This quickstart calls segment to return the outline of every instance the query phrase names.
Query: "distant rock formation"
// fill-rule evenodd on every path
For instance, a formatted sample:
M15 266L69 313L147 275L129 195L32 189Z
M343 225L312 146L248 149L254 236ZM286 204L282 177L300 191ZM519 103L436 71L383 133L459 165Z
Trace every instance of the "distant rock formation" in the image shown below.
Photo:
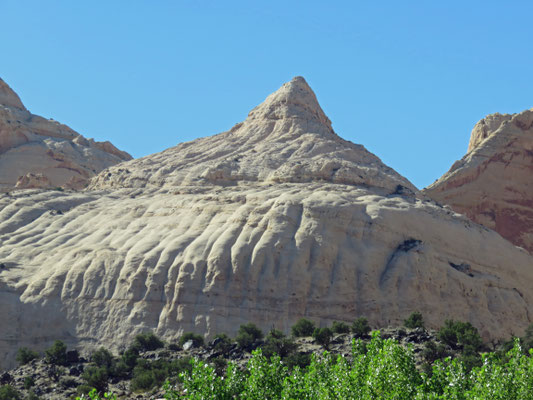
M119 150L109 142L95 142L92 138L88 140L68 127L52 120L48 120L32 114L26 109L18 96L4 81L0 78L0 190L9 190L15 187L20 188L49 188L60 187L80 189L85 186L90 178L104 169L110 166L133 158L128 154Z
M372 326L397 325L414 310L421 311L429 327L438 327L448 318L471 321L486 339L521 334L533 316L533 258L498 235L420 194L412 184L360 146L337 137L304 78L295 78L275 92L230 131L182 144L162 152L111 167L92 179L87 191L73 193L37 190L17 191L0 196L0 321L0 363L9 366L19 346L44 348L60 338L69 345L89 348L104 345L116 350L138 333L151 329L169 341L190 330L210 337L223 331L233 336L241 323L254 322L266 331L272 327L288 332L291 325L304 316L322 325L367 316Z
M527 110L517 114L491 114L477 123L472 132L467 154L453 165L451 169L436 182L423 191L434 199L450 206L456 211L466 215L472 220L498 232L512 243L533 253L533 110Z

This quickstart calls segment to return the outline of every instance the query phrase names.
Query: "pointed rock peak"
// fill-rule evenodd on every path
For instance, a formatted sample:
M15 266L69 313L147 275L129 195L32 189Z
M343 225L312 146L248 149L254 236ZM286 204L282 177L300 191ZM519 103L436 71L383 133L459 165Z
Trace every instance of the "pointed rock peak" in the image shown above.
M488 115L479 121L474 127L472 131L468 148L467 153L471 152L483 142L487 138L495 132L507 121L512 119L513 115L507 114L494 113Z
M315 94L303 77L297 76L290 81L282 85L281 88L267 97L264 102L252 110L249 114L249 119L269 119L273 120L293 118L306 120L307 121L314 120L331 128L331 122L325 114L319 104Z
M0 78L0 105L13 108L17 108L22 110L26 110L18 95L9 87L5 81Z

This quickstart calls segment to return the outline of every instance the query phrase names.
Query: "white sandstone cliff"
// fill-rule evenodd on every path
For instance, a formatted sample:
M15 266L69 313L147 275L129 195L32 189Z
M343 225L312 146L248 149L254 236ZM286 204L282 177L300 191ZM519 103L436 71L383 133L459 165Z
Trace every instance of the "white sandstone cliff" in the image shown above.
M421 311L430 327L438 327L447 317L471 321L487 339L521 333L530 322L533 309L533 258L493 232L424 198L412 185L363 148L336 136L304 78L294 78L252 111L246 121L225 133L181 144L166 151L112 167L93 179L89 190L78 194L41 190L13 192L0 198L0 318L5 321L0 338L0 359L4 367L11 363L18 346L45 347L55 339L86 348L104 345L116 350L139 332L151 329L169 341L190 330L210 336L223 332L234 335L241 323L254 322L264 329L275 327L285 331L303 315L321 324L367 316L374 327L399 323L414 310Z

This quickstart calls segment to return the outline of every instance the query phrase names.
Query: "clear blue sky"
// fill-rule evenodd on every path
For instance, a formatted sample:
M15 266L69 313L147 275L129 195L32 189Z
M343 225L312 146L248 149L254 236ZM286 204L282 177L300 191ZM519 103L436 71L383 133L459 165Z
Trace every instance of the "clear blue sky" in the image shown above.
M465 153L472 127L482 117L492 112L512 113L533 107L533 1L261 1L108 1L0 0L1 77L16 90L27 107L34 113L63 122L84 135L99 140L109 140L137 158L186 141L224 131L245 118L249 110L295 75L306 77L340 137L362 144L420 188L432 183Z

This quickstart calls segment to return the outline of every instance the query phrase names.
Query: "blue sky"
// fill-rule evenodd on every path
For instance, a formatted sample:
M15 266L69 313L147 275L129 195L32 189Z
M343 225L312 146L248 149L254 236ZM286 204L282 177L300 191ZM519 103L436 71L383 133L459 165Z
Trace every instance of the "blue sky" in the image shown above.
M492 112L511 113L533 107L533 22L533 2L525 1L287 1L98 1L44 1L0 0L2 49L0 75L21 97L26 106L34 113L61 121L86 136L109 141L138 158L186 141L224 131L245 118L249 110L293 76L302 75L309 82L338 135L366 147L420 188L432 183L466 152L471 128L482 117Z

